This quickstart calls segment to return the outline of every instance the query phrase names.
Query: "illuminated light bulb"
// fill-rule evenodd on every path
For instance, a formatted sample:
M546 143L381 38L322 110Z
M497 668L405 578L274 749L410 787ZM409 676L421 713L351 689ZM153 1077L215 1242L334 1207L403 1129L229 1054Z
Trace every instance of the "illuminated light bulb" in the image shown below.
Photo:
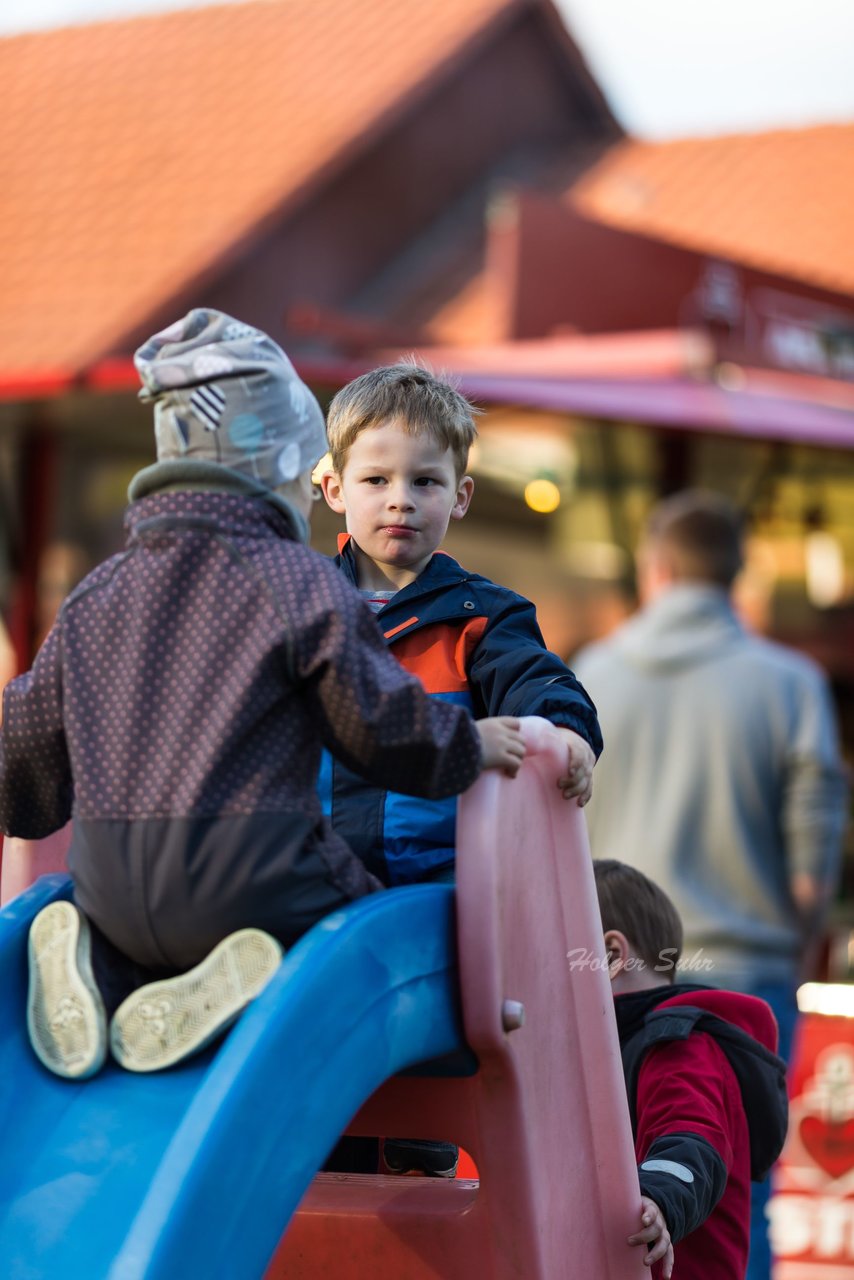
M543 478L539 478L529 481L524 490L524 499L529 508L538 513L545 514L553 512L560 505L561 499L560 490L556 484L550 480Z

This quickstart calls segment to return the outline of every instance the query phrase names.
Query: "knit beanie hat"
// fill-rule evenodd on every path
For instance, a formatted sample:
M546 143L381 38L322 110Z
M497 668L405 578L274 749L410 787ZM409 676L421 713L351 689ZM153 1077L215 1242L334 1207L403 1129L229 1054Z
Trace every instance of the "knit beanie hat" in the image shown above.
M152 337L135 352L134 361L143 385L139 399L154 403L155 433L158 461L181 459L218 463L251 479L262 488L271 490L313 468L328 448L323 414L317 401L280 347L262 331L211 308L195 308L180 320Z

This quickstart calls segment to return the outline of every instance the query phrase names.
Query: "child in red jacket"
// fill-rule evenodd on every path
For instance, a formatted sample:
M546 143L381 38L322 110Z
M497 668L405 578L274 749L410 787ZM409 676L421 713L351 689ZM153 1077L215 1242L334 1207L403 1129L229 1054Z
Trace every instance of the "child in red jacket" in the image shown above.
M777 1027L769 1005L755 997L672 980L682 947L682 924L666 893L636 869L613 860L598 860L594 868L631 1113L643 1206L641 1229L628 1242L648 1246L644 1261L666 1280L675 1272L679 1280L741 1280L746 1270L750 1223L750 1181L764 1179L783 1144L787 1120L785 1064L776 1055Z

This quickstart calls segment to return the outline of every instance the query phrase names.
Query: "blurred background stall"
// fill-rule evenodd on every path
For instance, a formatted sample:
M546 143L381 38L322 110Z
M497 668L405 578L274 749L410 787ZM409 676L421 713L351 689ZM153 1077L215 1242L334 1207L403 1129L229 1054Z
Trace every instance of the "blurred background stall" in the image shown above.
M435 0L417 7L389 0L249 0L212 7L106 0L11 0L3 6L0 249L0 611L18 670L26 667L65 593L95 560L122 543L121 519L129 477L154 456L149 411L136 401L135 346L194 305L217 306L275 335L323 400L355 373L406 352L452 374L485 410L472 463L477 492L468 519L452 528L449 551L536 600L548 642L565 656L611 629L635 607L632 554L644 515L660 496L693 484L723 491L749 513L751 549L738 600L752 626L816 656L832 678L848 760L854 759L854 247L849 228L854 182L854 8L845 0L693 6L670 0ZM854 849L849 838L845 876L827 944L826 977L854 979ZM316 507L314 543L331 551L338 519Z

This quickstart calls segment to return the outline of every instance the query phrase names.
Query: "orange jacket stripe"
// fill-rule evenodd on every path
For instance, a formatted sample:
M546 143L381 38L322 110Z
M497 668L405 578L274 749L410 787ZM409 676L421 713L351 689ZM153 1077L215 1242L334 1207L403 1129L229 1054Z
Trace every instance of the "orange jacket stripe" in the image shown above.
M413 616L397 626L386 632L384 632L384 639L390 639L400 632L408 628L419 621L418 620L417 616Z

